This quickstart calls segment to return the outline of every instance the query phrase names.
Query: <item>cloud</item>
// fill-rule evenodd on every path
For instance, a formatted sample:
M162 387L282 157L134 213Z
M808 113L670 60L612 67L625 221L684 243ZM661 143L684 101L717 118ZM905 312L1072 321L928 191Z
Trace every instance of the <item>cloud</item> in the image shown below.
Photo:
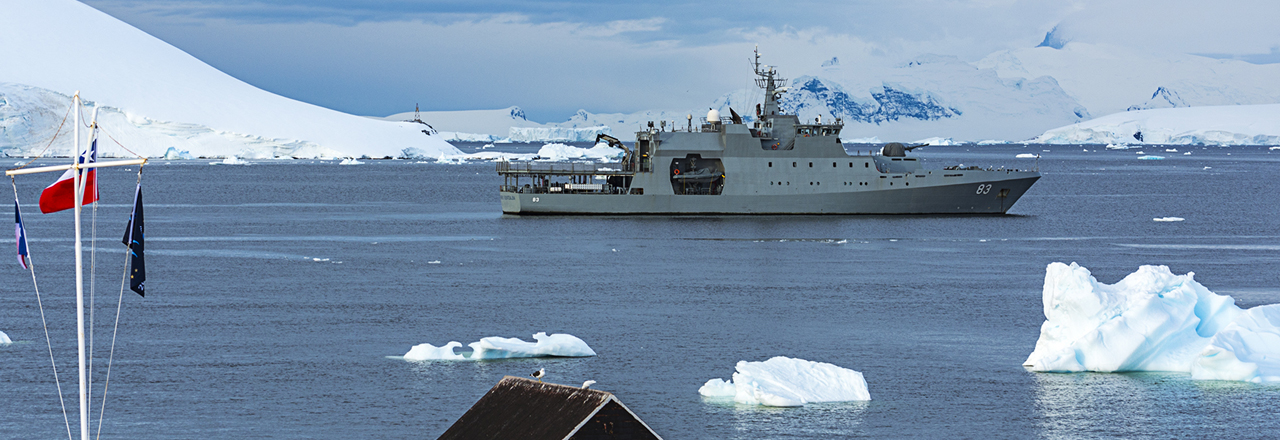
M1036 46L1055 25L1061 37L1075 41L1123 45L1151 51L1210 53L1228 57L1266 54L1280 42L1280 29L1268 22L1280 14L1280 3L1253 1L1205 4L1190 0L1032 2L1016 0L951 0L822 2L799 0L784 7L769 1L746 0L729 5L705 0L678 3L502 0L496 2L403 0L356 2L341 0L86 0L90 4L140 28L251 84L294 98L353 113L379 116L407 110L416 102L431 110L485 109L520 105L535 121L562 120L578 108L599 112L700 108L723 93L752 86L746 63L755 44L784 75L795 77L836 56L846 69L890 64L929 53L955 56L971 62L997 50Z

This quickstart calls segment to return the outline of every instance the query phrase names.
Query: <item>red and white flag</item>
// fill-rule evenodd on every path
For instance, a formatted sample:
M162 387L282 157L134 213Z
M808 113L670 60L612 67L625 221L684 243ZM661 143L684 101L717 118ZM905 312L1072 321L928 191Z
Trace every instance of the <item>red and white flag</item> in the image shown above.
M42 213L51 213L73 208L75 199L74 174L75 170L68 169L58 180L46 188L41 194L39 205ZM93 203L99 200L96 182L96 168L90 168L83 171L82 178L84 182L85 191L83 195L82 205ZM83 164L96 162L96 139L92 142L89 150L80 156L79 163Z

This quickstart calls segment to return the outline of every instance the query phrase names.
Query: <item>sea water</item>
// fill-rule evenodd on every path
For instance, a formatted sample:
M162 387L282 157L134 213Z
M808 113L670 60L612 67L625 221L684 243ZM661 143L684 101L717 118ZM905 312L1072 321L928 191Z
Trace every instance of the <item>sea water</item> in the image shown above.
M1102 282L1113 283L1143 264L1164 264L1244 306L1280 303L1280 182L1274 178L1280 154L1262 147L1177 147L1195 153L1142 162L1126 152L1075 146L926 147L914 153L932 167L956 164L1031 168L1038 161L1014 156L1035 153L1044 176L1005 216L503 216L496 193L501 181L490 162L450 165L404 160L365 160L362 166L338 166L338 161L249 161L249 165L208 166L216 160L152 161L142 172L147 223L148 297L125 292L102 432L104 438L431 438L440 434L504 375L525 376L545 367L545 381L573 385L595 379L594 388L611 392L665 438L1077 438L1266 437L1280 431L1280 386L1190 380L1186 373L1036 374L1021 367L1040 333L1045 265L1077 261ZM13 261L0 265L0 328L16 342L0 347L0 438L60 438L65 432L30 276ZM711 377L726 377L739 360L763 361L777 355L829 363L862 372L873 401L769 409L702 399L696 390ZM73 429L77 425L71 212L40 215L35 203L51 175L17 179L31 246ZM101 396L124 259L121 243L137 169L101 170L94 336L95 402ZM541 332L575 334L598 352L595 357L464 362L410 362L398 358L416 344L529 336ZM530 153L538 146L498 146Z

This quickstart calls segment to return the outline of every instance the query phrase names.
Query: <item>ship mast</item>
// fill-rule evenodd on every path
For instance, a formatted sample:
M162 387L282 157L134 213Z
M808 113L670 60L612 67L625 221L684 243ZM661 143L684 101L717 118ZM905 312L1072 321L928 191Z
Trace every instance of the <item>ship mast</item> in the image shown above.
M760 55L757 46L754 52L754 73L758 76L755 80L757 86L765 89L765 101L758 119L763 119L769 116L777 115L780 112L778 103L781 93L778 89L777 84L786 82L785 78L777 76L776 69L767 65L760 65Z

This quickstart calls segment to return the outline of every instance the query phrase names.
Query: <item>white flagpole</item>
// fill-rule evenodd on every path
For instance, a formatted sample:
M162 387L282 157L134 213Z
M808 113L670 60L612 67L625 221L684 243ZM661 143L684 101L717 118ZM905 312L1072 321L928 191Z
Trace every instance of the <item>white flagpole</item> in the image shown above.
M73 99L73 111L76 115L75 122L75 137L72 169L73 173L73 199L75 231L76 292L77 314L79 396L80 412L81 440L89 440L89 428L88 413L86 367L85 324L82 269L81 224L81 203L83 199L83 191L81 187L79 137L80 120L79 115L81 108L78 90Z

